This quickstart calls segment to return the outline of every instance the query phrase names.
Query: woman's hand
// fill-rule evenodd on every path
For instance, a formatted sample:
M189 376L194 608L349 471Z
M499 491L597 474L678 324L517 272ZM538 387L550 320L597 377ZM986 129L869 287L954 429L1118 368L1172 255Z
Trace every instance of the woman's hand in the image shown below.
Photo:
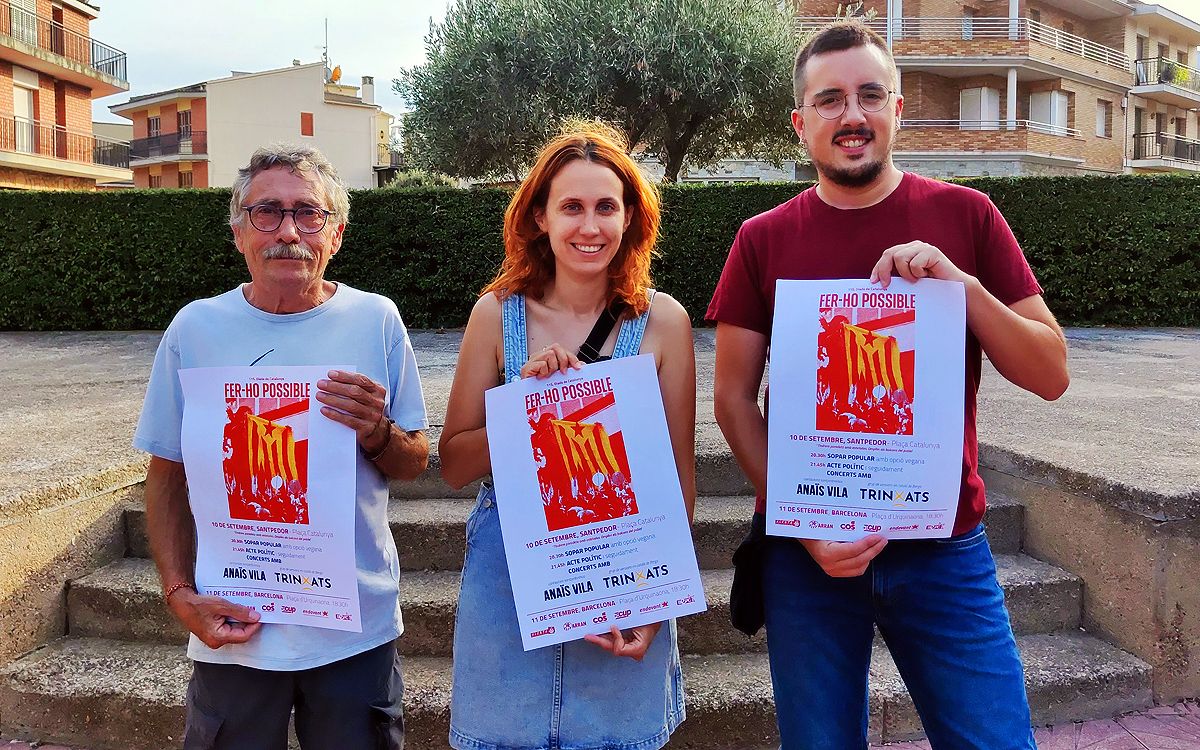
M565 373L570 369L581 369L583 364L576 355L569 352L559 344L555 343L544 348L532 357L521 367L520 374L522 378L535 377L540 379L548 377L555 372Z
M585 640L619 657L624 656L638 661L642 660L656 635L662 626L662 622L634 627L628 631L628 638L615 624L611 628L610 633L597 635L591 634L585 636Z

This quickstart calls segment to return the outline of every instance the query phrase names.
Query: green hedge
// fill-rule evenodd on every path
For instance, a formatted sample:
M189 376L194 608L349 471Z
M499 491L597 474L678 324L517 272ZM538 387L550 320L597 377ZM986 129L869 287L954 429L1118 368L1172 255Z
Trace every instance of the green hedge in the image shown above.
M227 189L74 193L0 193L0 330L154 329L164 327L183 303L227 290L248 276L227 229ZM989 194L1007 217L1046 291L1049 305L1066 325L1200 326L1200 178L1173 176L1117 177L978 178L962 181ZM354 192L350 225L342 251L330 265L329 277L393 297L412 327L462 326L480 287L491 277L502 254L501 221L509 193L502 190L414 189ZM738 226L746 218L789 199L805 185L780 183L706 186L669 186L664 189L664 229L654 272L657 286L677 297L699 322Z

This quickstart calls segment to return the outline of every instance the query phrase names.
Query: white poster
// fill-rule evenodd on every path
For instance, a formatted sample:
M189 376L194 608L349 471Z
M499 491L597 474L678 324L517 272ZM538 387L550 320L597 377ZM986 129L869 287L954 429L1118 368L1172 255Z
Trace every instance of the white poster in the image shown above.
M354 431L320 414L316 383L332 369L355 371L353 367L340 366L191 368L179 371L185 402L181 439L189 496L197 534L196 584L199 591L259 610L262 622L294 624L361 632L355 553L356 439Z
M965 348L965 293L962 283L924 279L915 283L894 277L887 290L862 280L778 281L771 346L768 445L767 534L787 537L851 541L875 532L890 538L937 538L951 535L959 498L963 455Z
M501 526L524 650L608 632L613 624L623 629L699 612L707 609L668 431L652 354L596 363L542 380L530 378L489 390L486 394L486 424Z

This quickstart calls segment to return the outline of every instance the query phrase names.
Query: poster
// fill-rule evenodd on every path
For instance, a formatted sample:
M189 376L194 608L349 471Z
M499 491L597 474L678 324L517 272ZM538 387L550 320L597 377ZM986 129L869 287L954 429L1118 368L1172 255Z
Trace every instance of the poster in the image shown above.
M361 633L354 540L357 447L354 431L320 414L316 382L326 377L331 367L255 367L187 368L179 372L185 400L182 443L190 503L197 531L196 590L259 610L262 622L299 624Z
M542 380L530 378L491 389L486 394L487 430L501 526L524 650L581 638L588 633L607 633L613 624L624 629L703 611L706 606L689 525L670 442L652 354L598 363Z
M895 278L886 290L862 281L777 281L770 373L771 400L768 427L767 531L774 536L850 541L875 532L891 538L937 538L951 535L959 497L963 443L965 362L965 293L962 283L925 279L915 283Z

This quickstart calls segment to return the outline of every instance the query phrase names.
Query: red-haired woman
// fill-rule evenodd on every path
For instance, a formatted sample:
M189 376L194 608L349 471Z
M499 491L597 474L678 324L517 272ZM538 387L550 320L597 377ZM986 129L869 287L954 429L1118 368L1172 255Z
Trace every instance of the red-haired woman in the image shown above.
M679 302L650 288L649 265L660 222L659 198L613 131L598 125L581 125L549 141L512 199L505 216L505 257L500 271L474 307L463 340L439 448L443 478L456 488L485 477L467 525L467 544L454 640L454 674L449 744L460 750L557 748L623 750L651 750L663 746L684 715L682 681L674 621L659 623L524 652L522 646L495 504L502 501L486 479L491 469L485 425L484 391L502 383L580 367L583 362L650 352L655 358L673 451L689 517L694 503L695 364L690 319ZM579 352L592 330L603 331L602 345ZM612 310L618 319L610 328L596 321Z

